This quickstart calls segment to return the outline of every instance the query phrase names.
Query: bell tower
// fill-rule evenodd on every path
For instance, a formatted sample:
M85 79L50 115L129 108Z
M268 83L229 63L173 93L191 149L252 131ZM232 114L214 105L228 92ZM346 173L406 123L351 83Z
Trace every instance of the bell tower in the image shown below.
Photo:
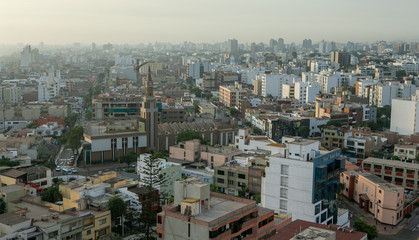
M140 113L142 118L145 119L145 129L147 133L147 149L150 151L158 151L158 110L156 104L156 100L154 96L153 89L153 84L151 76L151 69L149 65L147 77L145 83L145 94L143 98L142 105Z

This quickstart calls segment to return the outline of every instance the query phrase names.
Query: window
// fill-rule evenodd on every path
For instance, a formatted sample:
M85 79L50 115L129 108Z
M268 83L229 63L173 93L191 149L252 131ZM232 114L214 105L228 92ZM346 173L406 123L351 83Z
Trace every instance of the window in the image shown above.
M252 180L255 184L256 183L258 182L258 178L254 178L253 176Z
M280 200L280 209L285 210L287 210L287 201L285 200Z
M284 188L281 188L280 191L280 197L283 198L287 198L288 196L288 189Z
M217 178L217 183L224 183L224 179L220 178Z
M246 179L246 175L244 174L238 174L238 178L242 179Z
M106 235L106 228L103 229L98 232L98 236L100 237Z
M288 187L288 177L281 176L281 186L286 187Z
M106 223L106 218L102 219L99 220L99 225L102 225Z
M228 172L228 174L230 177L234 177L234 172Z
M91 233L91 230L89 230L85 233L88 235L92 234Z
M234 181L233 180L229 180L228 183L230 185L234 185Z
M217 173L219 175L224 175L224 171L220 170L218 170Z
M281 174L284 175L288 175L289 173L289 166L287 165L281 165Z

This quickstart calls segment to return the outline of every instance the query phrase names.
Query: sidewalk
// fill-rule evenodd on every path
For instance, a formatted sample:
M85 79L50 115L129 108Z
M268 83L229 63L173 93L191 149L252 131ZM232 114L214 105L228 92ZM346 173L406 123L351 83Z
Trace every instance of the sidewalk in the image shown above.
M376 222L376 220L371 216L366 216L362 218L367 224L376 226L379 234L384 235L395 235L399 233L407 224L407 219L403 219L398 225L394 226L386 224L381 223L377 221L377 225Z

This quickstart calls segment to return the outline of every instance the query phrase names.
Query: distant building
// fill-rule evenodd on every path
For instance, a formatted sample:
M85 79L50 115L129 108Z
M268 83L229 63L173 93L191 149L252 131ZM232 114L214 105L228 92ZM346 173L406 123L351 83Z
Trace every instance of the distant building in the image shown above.
M242 85L237 82L236 81L235 86L220 86L219 91L219 102L228 107L235 107L239 105L239 101L244 98L247 94L247 90L243 89Z
M238 48L238 41L235 39L229 39L227 45L227 49L228 53L229 53L233 54L238 53L239 49Z
M339 63L340 66L343 67L349 64L350 64L351 57L350 53L345 52L341 51L332 51L331 54L331 62L338 63Z

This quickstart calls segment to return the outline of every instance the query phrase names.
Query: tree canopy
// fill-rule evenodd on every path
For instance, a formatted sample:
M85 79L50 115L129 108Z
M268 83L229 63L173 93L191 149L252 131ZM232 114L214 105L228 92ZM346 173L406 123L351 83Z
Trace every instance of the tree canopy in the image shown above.
M67 138L67 146L74 150L78 149L81 145L81 141L83 137L83 127L81 126L75 126L74 128L69 131Z
M310 128L307 126L300 126L298 129L298 135L302 137L307 138L309 136L310 132Z
M44 145L43 144L39 144L37 149L38 159L44 160L45 161L49 159L51 155L51 151Z
M378 237L378 231L376 227L376 226L369 225L364 221L360 219L357 219L354 224L355 231L356 230L362 232L367 233L367 236L369 240L371 240L377 237Z
M6 213L7 211L7 204L1 197L0 199L0 214Z
M181 132L177 135L177 142L187 141L190 140L197 139L201 140L201 143L204 144L205 144L200 133L197 131L186 130Z
M120 157L119 158L120 163L126 163L128 165L137 161L137 156L134 152L130 152L132 153L129 153Z
M0 160L0 166L7 166L11 167L20 165L20 162L18 161L13 161L8 158L5 158L3 155Z
M108 210L112 211L111 212L111 217L114 221L115 220L119 217L126 214L125 213L127 208L127 206L126 204L121 197L117 196L113 196L109 199L108 206Z
M331 120L327 122L327 126L334 126L338 127L342 126L342 123L339 121L335 120Z
M59 191L59 184L56 184L42 191L40 195L42 195L41 196L42 201L51 202L49 203L54 203L62 200L62 196L60 192Z
M229 112L232 117L237 117L239 114L240 113L239 110L238 110L235 108L231 108L230 107Z

